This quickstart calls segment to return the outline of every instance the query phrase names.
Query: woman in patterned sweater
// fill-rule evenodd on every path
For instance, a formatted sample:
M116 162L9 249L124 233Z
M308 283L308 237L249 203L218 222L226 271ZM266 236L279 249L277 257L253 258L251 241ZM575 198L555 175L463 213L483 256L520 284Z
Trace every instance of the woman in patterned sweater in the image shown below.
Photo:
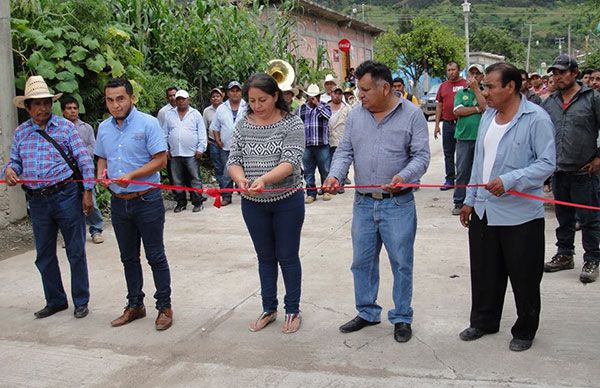
M238 187L242 189L242 213L257 254L263 309L263 313L248 327L252 331L259 331L275 320L277 313L277 288L278 264L281 269L286 290L284 301L286 315L282 333L294 333L300 328L301 320L299 305L301 290L301 265L299 256L300 236L305 214L303 192L297 189L302 187L301 167L305 144L304 125L299 117L292 115L275 80L267 74L257 72L247 80L243 89L244 97L249 103L246 117L237 124L233 136L233 140L227 165L229 174Z

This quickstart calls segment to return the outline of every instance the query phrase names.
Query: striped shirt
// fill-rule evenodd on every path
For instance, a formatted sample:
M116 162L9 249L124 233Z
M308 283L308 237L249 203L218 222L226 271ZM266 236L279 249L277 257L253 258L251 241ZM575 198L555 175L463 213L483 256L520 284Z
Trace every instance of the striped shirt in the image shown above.
M233 139L227 166L234 165L241 166L244 170L245 176L252 181L262 176L272 170L284 161L293 165L293 173L280 181L272 184L266 185L264 189L302 188L302 176L301 169L305 143L303 125L298 116L288 114L278 122L270 125L258 125L250 123L245 118L237 124L233 134ZM295 189L282 192L266 192L254 197L242 193L243 197L249 200L259 202L273 202L294 195Z
M44 180L44 182L23 184L27 189L40 189L68 179L74 174L72 170L56 148L36 131L41 128L30 119L16 128L15 134L10 153L10 160L3 170L3 176L7 167L11 167L22 180ZM85 179L94 179L94 166L90 154L78 133L73 123L62 117L52 115L47 124L45 130L62 148L65 153L76 163ZM84 182L84 189L89 190L94 189L94 181Z
M332 114L331 109L328 105L322 103L318 106L313 108L307 103L305 103L297 110L296 114L300 117L304 124L306 142L306 146L313 146L328 145L329 143L328 136L329 128L329 120Z

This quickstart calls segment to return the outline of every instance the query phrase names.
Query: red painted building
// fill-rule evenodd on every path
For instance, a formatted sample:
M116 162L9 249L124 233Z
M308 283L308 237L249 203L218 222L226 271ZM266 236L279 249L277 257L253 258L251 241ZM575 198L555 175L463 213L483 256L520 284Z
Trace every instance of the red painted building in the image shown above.
M340 80L344 79L347 70L351 67L355 68L365 60L373 59L373 51L374 39L385 30L373 25L343 14L308 0L299 0L291 15L294 26L295 35L291 38L297 42L300 55L310 59L317 60L317 47L322 46L327 48L327 59L330 63L330 67L334 69L336 78ZM345 38L351 42L351 48L347 56L339 49L338 42Z

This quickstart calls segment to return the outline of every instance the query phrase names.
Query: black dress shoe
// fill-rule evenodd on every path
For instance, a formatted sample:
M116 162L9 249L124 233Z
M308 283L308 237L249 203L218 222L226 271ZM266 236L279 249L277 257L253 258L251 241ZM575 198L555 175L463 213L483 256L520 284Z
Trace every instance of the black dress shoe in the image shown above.
M68 304L64 304L63 306L54 307L48 306L46 306L42 309L34 313L35 317L39 319L45 318L50 316L56 313L67 309L68 308Z
M178 213L186 209L186 205L183 205L179 204L175 206L174 213Z
M192 212L199 212L203 210L203 204L201 203L202 204L194 205Z
M365 327L379 324L380 321L375 322L371 322L364 319L359 316L356 317L343 325L339 327L340 332L345 333L349 333L361 330Z
M476 340L489 333L483 331L477 328L469 327L461 332L459 335L460 339L464 341L471 341Z
M526 340L513 338L510 343L509 348L512 351L524 351L528 349L532 346L533 340Z
M407 342L411 339L412 335L412 333L411 324L400 322L402 323L396 323L394 326L394 337L396 341L402 343Z
M87 316L89 312L87 305L87 304L84 305L76 306L74 310L74 314L75 318L83 318Z

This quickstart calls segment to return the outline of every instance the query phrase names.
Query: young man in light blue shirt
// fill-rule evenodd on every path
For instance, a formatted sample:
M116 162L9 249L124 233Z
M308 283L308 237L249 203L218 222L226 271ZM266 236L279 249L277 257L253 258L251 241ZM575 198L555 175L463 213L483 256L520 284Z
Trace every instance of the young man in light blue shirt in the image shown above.
M167 147L162 130L157 119L147 114L138 111L133 103L133 87L128 80L120 78L110 80L105 87L105 101L111 116L99 125L95 154L98 158L98 179L106 177L118 180L108 186L112 194L111 205L112 222L120 252L127 284L127 296L128 302L122 315L110 323L114 328L146 316L146 311L144 305L143 276L140 258L141 245L143 241L146 258L151 267L156 290L155 297L158 314L155 324L156 330L166 330L172 325L173 313L171 306L171 285L170 270L164 247L164 233L165 211L160 190L150 185L130 182L137 181L160 183L159 171L167 165Z

